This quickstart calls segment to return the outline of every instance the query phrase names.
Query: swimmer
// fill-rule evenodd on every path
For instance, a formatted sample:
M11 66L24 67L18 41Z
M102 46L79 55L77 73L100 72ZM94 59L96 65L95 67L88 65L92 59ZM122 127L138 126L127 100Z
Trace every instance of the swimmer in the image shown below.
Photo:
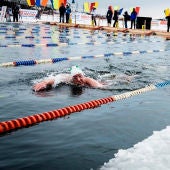
M100 82L89 77L86 77L81 69L77 66L72 66L71 70L71 74L60 74L44 80L38 83L33 86L33 90L36 92L44 90L49 88L50 87L56 87L56 85L61 83L72 84L79 86L85 86L95 88L101 88L105 86L105 85Z

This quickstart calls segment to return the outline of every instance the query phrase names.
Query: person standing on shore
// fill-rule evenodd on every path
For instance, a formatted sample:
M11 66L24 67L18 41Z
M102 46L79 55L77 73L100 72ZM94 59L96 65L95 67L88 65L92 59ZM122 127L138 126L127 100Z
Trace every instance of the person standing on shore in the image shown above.
M19 10L19 8L17 4L15 3L14 2L12 9L13 18L13 22L18 22Z
M131 21L131 30L134 25L134 30L136 27L136 23L137 13L135 9L134 7L133 10L131 13L130 19Z
M61 5L59 9L60 17L60 24L61 22L64 23L64 18L66 10L65 5L64 7L64 3L61 3Z
M118 27L118 14L119 16L117 9L116 11L115 9L113 18L114 22L113 27Z
M170 26L170 13L169 16L166 16L167 22L167 32L169 32Z
M170 26L170 9L168 8L164 10L165 17L167 21L167 32L169 32Z
M66 6L66 23L69 23L71 11L70 5L68 3Z
M39 19L41 19L41 15L42 11L41 8L38 8L36 16L35 15L36 20Z
M94 6L91 12L92 25L96 25L95 26L97 25L96 20L96 8Z
M170 24L170 16L168 16L166 17L167 21L167 32L169 32Z
M108 26L111 26L111 22L113 14L112 7L113 6L109 6L108 9L106 16Z
M124 19L124 25L126 29L127 27L127 21L130 20L130 16L126 10L124 14L123 13Z

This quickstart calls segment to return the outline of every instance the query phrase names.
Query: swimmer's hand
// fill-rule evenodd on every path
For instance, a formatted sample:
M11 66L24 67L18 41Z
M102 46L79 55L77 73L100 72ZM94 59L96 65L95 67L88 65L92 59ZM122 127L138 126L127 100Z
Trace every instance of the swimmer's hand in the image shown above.
M50 88L48 87L51 86L54 84L54 80L49 80L47 81L43 81L38 83L33 86L33 91L37 92L40 91Z
M45 82L41 82L36 84L33 86L33 91L37 92L40 91L45 90L47 86L47 83Z

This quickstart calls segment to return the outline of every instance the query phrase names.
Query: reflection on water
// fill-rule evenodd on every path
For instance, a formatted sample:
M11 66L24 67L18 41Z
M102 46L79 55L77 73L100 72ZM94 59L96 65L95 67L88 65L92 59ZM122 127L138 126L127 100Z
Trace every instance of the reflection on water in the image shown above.
M75 96L79 96L80 95L84 92L84 88L82 87L80 87L72 85L73 86L70 86L71 91L71 95Z

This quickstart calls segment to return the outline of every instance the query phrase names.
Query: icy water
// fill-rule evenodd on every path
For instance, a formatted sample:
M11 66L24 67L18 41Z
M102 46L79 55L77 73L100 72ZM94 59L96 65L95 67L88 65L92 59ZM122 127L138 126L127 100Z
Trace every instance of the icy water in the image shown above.
M4 63L16 61L36 60L65 57L75 57L75 60L68 60L52 64L48 63L31 66L5 67L0 67L0 121L5 121L48 111L54 110L68 106L115 95L142 88L150 84L156 84L170 79L170 62L169 57L170 41L166 41L162 38L153 36L150 37L138 36L133 37L128 34L121 33L108 35L106 31L94 31L45 25L31 24L9 24L11 25L0 24L0 63ZM0 169L36 169L45 170L49 169L66 170L82 170L99 169L106 162L113 157L116 152L120 149L127 149L151 135L153 131L164 129L168 125L170 125L170 87L167 86L162 88L119 101L110 103L94 109L86 110L58 119L41 123L28 128L24 128L4 134L0 136ZM59 73L69 73L69 68L74 65L79 65L86 75L111 84L107 89L77 88L70 85L60 85L53 89L47 91L36 93L31 90L34 83L51 75L55 75ZM76 59L76 57L83 56L93 56L119 52L125 52L155 50L161 49L167 50L163 52L144 53L129 55L113 55L97 58ZM45 44L66 43L68 45L50 46ZM34 44L34 47L24 47L23 44Z

